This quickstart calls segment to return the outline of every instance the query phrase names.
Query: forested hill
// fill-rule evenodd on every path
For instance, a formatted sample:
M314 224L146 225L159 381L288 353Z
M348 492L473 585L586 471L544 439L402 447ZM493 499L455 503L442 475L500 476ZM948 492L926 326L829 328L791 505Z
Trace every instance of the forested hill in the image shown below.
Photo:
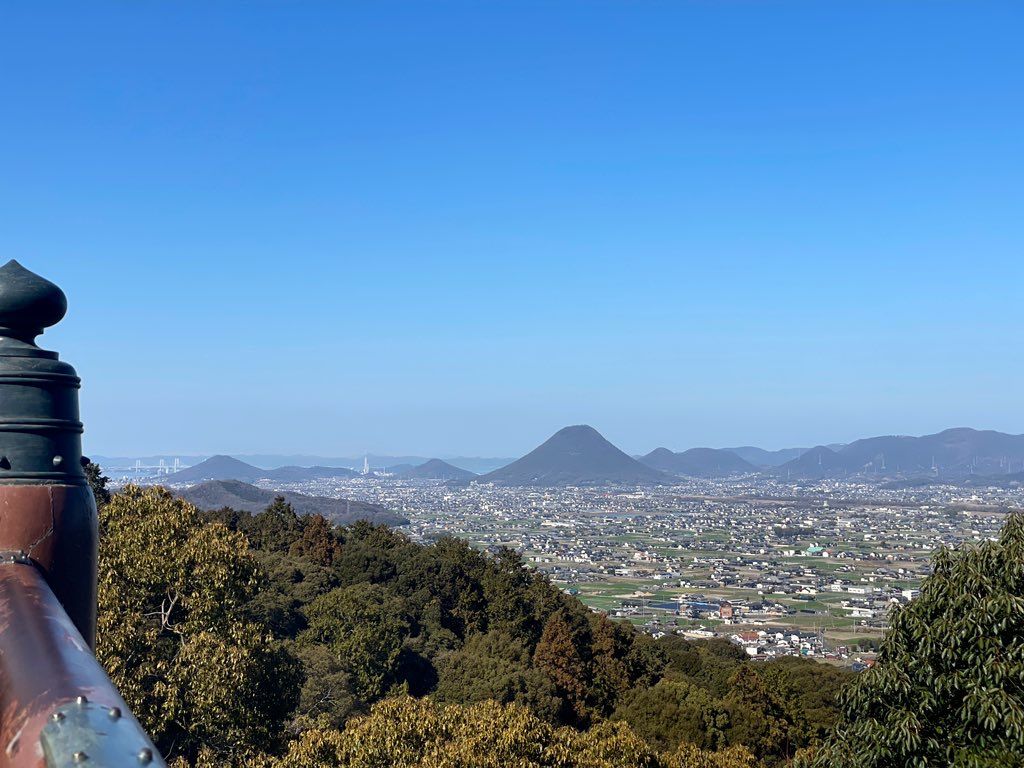
M667 766L779 764L826 731L836 715L833 699L846 673L802 659L755 665L726 641L693 643L674 636L658 641L593 612L531 570L509 549L487 556L452 538L423 546L388 528L364 523L335 529L321 516L300 517L280 498L258 515L229 509L203 513L160 489L128 487L102 509L100 658L160 746L189 764L276 765L274 755L290 750L281 767L393 764L336 758L361 739L359 728L373 728L373 717L424 717L423 729L450 734L481 717L503 717L530 731L529 743L560 744L566 761L520 764L613 768L633 762L585 761L582 756L618 749L652 756L636 765ZM328 749L336 757L306 760L307 750ZM427 710L400 696L429 697ZM396 696L389 710L372 710L376 702ZM438 749L457 749L439 736ZM370 720L350 719L372 711ZM411 760L394 765L428 765ZM388 734L399 725L383 723Z
M320 514L335 524L346 525L362 520L378 524L393 526L408 524L408 519L381 506L355 500L306 495L293 492L276 492L263 489L243 482L230 480L217 480L201 483L176 492L179 496L202 510L213 510L227 507L236 510L256 513L265 509L280 495L299 515Z

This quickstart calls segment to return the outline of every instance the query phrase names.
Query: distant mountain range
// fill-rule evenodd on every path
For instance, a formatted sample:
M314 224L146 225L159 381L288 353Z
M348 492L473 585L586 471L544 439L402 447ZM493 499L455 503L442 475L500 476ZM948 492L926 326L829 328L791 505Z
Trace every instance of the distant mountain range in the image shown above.
M249 483L260 481L296 483L322 479L359 477L360 473L347 468L316 466L310 467L288 466L272 469L262 469L227 455L217 455L184 470L160 477L161 482L174 485L210 481L233 480ZM416 466L400 465L394 468L391 474L404 479L469 480L478 476L474 473L454 466L440 459L430 459Z
M727 449L695 448L676 453L666 448L658 448L638 460L653 469L675 475L701 477L715 477L756 472L758 468L735 453Z
M953 428L934 434L917 437L907 436L882 436L858 440L834 450L827 446L820 446L810 449L797 458L775 468L774 472L779 475L811 477L863 474L874 475L911 475L925 473L957 477L976 475L1003 475L1024 470L1024 436L965 428Z
M395 526L409 524L407 519L378 505L351 500L312 496L297 493L266 490L237 480L216 480L198 484L177 492L178 496L205 510L214 510L226 507L252 513L260 512L272 503L276 496L283 496L298 515L319 514L337 525L346 525L362 520L377 524Z
M672 483L671 477L632 458L610 443L592 427L585 425L565 427L528 454L506 466L480 477L478 481L513 486L569 486L620 485L650 485Z
M493 482L505 485L547 485L654 484L670 482L677 476L716 477L757 472L780 477L807 479L830 477L869 476L894 478L933 477L959 482L971 478L1007 475L1024 472L1024 436L969 428L957 428L918 437L893 435L867 438L852 442L770 451L751 446L724 449L698 448L677 452L662 447L635 459L622 452L589 426L566 427L530 453L517 460L472 460L480 463L501 462L505 464L477 477L472 470L451 460L406 458L386 467L397 478L443 480L453 482ZM291 483L332 478L353 478L359 474L350 468L327 465L262 468L230 456L218 455L173 474L160 476L160 481L172 484L193 484L208 480L265 481Z
M959 427L923 437L885 436L863 439L847 444L822 445L813 448L771 452L756 449L723 449L697 448L677 453L662 447L637 460L627 456L588 425L564 428L535 450L510 465L481 477L480 481L511 485L578 485L668 483L672 476L716 477L757 472L804 479L861 475L908 476L931 474L949 480L1003 476L1024 472L1024 436ZM759 462L761 466L738 454L738 450ZM776 464L788 453L792 458Z
M340 478L350 478L358 476L356 472L348 468L315 466L309 467L286 466L270 470L259 468L227 455L217 455L189 468L162 477L160 481L171 484L197 483L212 480L235 480L247 482L266 480L281 482L303 482L317 479Z
M335 468L362 469L365 460L374 469L387 471L394 474L410 467L421 465L431 459L424 456L399 456L370 454L359 457L328 457L300 454L237 454L233 458L263 470L286 466ZM143 467L158 467L161 461L171 467L177 459L189 468L213 457L202 455L161 454L157 455L134 457L92 455L91 458L109 472L117 470L123 471L132 469L138 461ZM446 462L458 468L477 473L488 472L512 462L514 458L488 457L460 457L445 458Z
M396 472L396 476L403 479L416 479L454 481L465 481L475 479L476 474L452 465L440 459L431 459L421 465L405 468L401 472Z

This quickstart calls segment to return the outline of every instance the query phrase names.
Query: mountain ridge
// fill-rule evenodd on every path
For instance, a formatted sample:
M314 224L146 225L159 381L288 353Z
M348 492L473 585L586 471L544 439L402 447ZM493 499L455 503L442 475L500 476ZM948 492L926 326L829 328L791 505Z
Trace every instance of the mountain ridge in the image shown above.
M733 472L759 471L770 476L804 478L859 475L886 476L938 475L951 480L974 476L998 476L1024 471L1024 435L965 427L957 427L922 436L884 435L863 438L846 444L830 443L808 448L793 448L769 451L751 446L718 449L698 448L675 453L667 449L656 449L645 456L631 457L649 469L687 476L725 476ZM158 480L171 484L192 484L206 480L223 479L293 483L332 478L354 478L359 473L346 467L288 465L268 470L227 455L217 455L170 475L160 475ZM580 466L559 478L545 477L545 470L518 476L521 482L540 483L601 482L600 477L588 478L589 468ZM517 467L504 474L500 467L478 477L459 475L462 481L468 482L489 477L498 482L523 468L523 457L505 465ZM434 460L426 459L414 464L390 465L395 476L416 477L415 469ZM597 450L593 469L599 477L602 473L601 462L609 459L606 451ZM636 474L635 466L628 472L623 463L619 468L643 482L666 482ZM733 454L754 467L732 462L725 454ZM436 460L459 470L468 471L466 467L441 459ZM620 465L624 454L612 445ZM582 424L569 429L593 429ZM371 468L388 468L371 462ZM599 441L605 440L594 430Z
M638 460L642 463L657 470L677 475L699 477L718 477L756 472L758 468L727 449L693 448L680 452L674 452L666 448L658 448Z
M355 477L359 474L350 469L338 467L306 467L288 466L270 470L262 469L227 455L216 455L196 465L162 477L160 481L172 484L195 483L214 480L234 480L244 482L252 482L258 480L266 480L282 482L302 482L315 479Z
M174 492L178 496L204 510L215 510L225 507L252 513L262 512L278 496L283 496L298 515L320 514L336 525L348 525L360 520L392 526L406 525L409 521L404 517L381 506L359 501L306 495L293 492L268 490L237 480L212 480Z
M956 476L1005 474L1015 469L1024 470L1024 436L988 430L978 430L966 427L957 427L922 436L888 435L865 438L844 445L837 451L830 451L827 446L816 446L799 457L776 468L776 474L816 477L843 474L909 474L935 472Z

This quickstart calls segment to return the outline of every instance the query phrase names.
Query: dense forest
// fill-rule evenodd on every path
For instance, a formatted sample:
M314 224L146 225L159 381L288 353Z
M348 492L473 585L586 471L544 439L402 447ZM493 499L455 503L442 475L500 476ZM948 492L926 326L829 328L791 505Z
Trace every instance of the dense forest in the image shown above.
M859 733L881 707L867 672L851 686L852 674L828 665L792 658L758 664L725 641L692 642L672 635L658 640L593 612L526 567L514 551L484 554L451 537L424 546L391 529L362 523L337 529L320 516L300 517L280 498L258 515L225 509L204 514L162 489L129 487L102 503L99 642L98 657L167 758L178 765L333 766L545 766L603 768L638 765L677 768L839 763L838 732ZM918 764L872 761L868 755L855 765Z

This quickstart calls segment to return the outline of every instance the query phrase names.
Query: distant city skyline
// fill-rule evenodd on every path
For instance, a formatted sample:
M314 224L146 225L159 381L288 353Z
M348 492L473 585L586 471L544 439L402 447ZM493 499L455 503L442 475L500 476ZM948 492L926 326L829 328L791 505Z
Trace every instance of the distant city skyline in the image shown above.
M298 453L517 456L568 424L590 423L625 451L754 445L773 450L896 433L921 435L960 425L1024 434L1020 298L1024 277L1024 106L1020 3L756 2L381 3L127 4L104 1L4 9L0 57L5 111L0 137L8 149L0 192L0 260L17 259L68 292L69 316L40 339L81 373L85 450L106 455Z

